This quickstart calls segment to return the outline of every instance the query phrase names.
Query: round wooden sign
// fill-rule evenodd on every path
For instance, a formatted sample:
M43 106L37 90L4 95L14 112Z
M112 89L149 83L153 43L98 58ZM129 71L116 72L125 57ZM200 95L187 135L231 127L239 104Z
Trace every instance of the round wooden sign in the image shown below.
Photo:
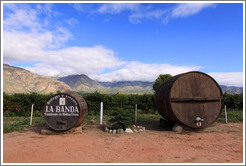
M64 131L76 126L82 123L87 113L87 107L86 103L82 97L74 93L62 93L55 95L52 97L47 101L43 111L44 118L46 122L47 125L51 128L57 131Z

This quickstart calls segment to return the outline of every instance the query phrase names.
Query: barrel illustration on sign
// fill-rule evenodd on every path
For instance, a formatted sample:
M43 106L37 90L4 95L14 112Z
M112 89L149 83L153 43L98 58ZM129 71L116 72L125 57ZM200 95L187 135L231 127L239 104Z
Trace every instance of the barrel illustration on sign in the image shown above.
M171 122L180 123L192 128L202 128L207 126L215 122L218 118L221 113L223 105L223 94L217 82L210 76L204 73L196 71L180 74L173 77L168 80L160 85L156 93L155 100L158 112L166 119Z
M83 122L87 114L87 105L83 97L74 92L70 92L60 93L55 95L50 98L46 103L43 112L44 118L47 125L52 129L58 131L64 131L70 129L79 125Z

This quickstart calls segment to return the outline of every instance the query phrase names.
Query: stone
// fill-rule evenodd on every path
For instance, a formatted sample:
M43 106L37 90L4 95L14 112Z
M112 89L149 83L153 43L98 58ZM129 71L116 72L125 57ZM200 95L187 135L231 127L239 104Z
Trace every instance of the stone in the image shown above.
M126 128L125 131L125 133L133 133L133 132L130 128Z
M133 125L133 128L136 128L136 125Z
M71 129L70 133L74 133L77 134L82 133L82 127L76 127L72 129Z
M55 133L55 132L52 131L47 129L42 129L41 132L42 135L51 135Z
M172 131L179 133L182 133L183 129L183 127L179 124L178 123L174 125L172 129Z
M144 129L139 129L139 132L142 132L143 130Z
M137 129L133 129L133 132L136 133L139 131Z
M108 132L109 131L108 127L105 127L105 132Z
M143 125L142 130L145 131L145 127Z
M137 126L137 129L139 129L139 126Z
M111 130L110 128L109 133L112 133L112 129Z
M113 132L111 133L116 134L116 129L113 129Z

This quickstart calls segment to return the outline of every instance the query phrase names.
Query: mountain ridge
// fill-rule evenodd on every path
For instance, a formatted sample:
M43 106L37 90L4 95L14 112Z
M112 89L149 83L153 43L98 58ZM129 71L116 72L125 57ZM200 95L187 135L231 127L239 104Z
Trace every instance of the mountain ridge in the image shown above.
M4 92L9 93L26 93L30 92L47 93L51 92L69 90L73 90L77 92L86 93L92 93L96 91L103 93L110 93L108 94L117 93L139 94L148 93L153 93L152 89L154 82L138 81L129 81L107 82L102 82L94 80L84 74L77 74L61 77L55 79L50 77L43 76L32 73L25 69L4 64L3 67L3 72ZM239 87L220 85L223 92L227 92L232 94L243 93L243 87Z

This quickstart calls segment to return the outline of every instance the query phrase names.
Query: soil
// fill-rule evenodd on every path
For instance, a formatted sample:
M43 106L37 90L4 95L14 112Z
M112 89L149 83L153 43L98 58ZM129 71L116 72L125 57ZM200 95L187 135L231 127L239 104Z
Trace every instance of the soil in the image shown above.
M87 125L83 131L79 134L71 133L55 135L40 135L41 127L37 128L33 128L27 131L19 132L14 132L3 135L3 163L243 163L243 123L215 123L211 126L201 131L186 131L179 134L159 126L157 122L146 124L146 130L142 132L130 134L111 134L103 131L95 125Z

